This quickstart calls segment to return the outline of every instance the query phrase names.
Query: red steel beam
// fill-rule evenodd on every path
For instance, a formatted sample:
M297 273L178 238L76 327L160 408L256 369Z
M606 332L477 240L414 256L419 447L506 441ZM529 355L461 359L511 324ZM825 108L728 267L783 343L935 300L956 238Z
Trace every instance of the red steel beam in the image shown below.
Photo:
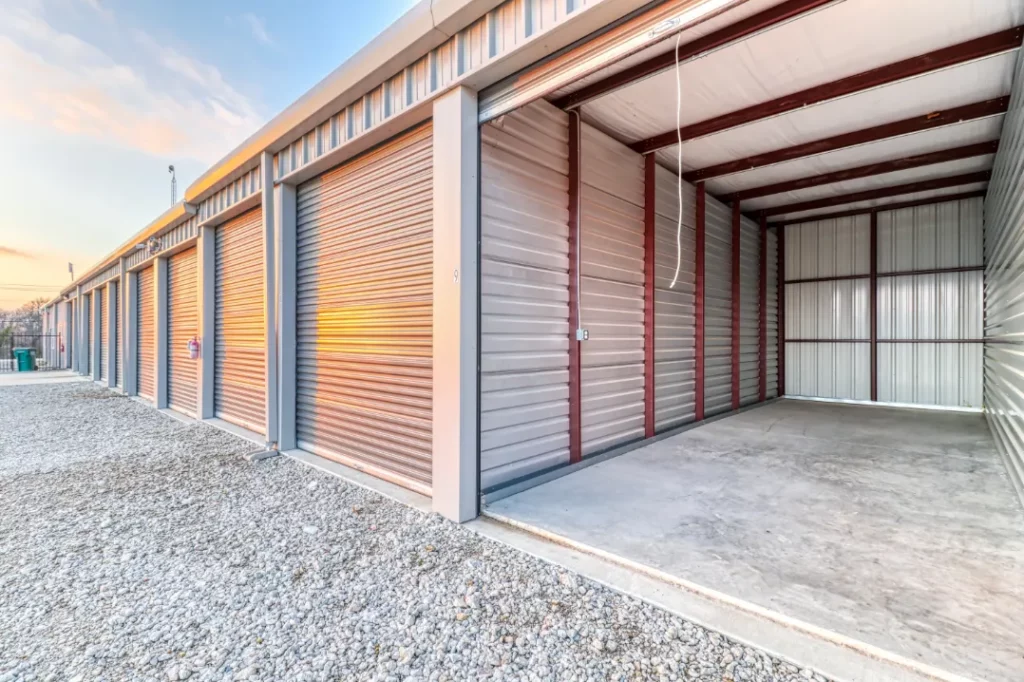
M681 46L679 50L679 62L685 62L726 45L752 36L757 33L806 14L835 0L789 0L780 4ZM673 67L676 60L675 49L630 67L584 87L552 102L556 106L564 109L573 108L633 83Z
M695 417L696 421L704 420L704 381L705 359L704 354L705 310L705 219L706 197L704 183L698 183L695 188L696 192L696 212L695 221L696 231L695 258L696 262L695 295Z
M722 202L739 201L852 180L985 155L996 154L998 147L998 139L986 142L974 144L874 163L862 165L857 167L786 181L754 187L719 197Z
M986 190L973 190L975 191L964 192L910 201L886 204L873 207L861 208L803 217L796 220L772 223L768 227L776 227L782 224L797 224L846 217L869 214L873 212L892 211L902 209L982 197L986 196Z
M785 347L786 337L785 333L786 327L785 304L786 293L785 284L785 224L777 227L777 313L778 317L777 366L777 396L781 398L785 395Z
M694 182L755 169L797 159L902 136L968 121L981 119L1005 113L1009 105L1009 95L972 104L931 113L881 125L768 152L683 173L684 181Z
M862 191L836 196L765 208L760 214L767 216L779 215L787 213L807 211L861 201L865 201L902 195L985 182L990 179L991 170L970 173L924 181L918 181L894 186Z
M580 161L580 117L570 115L569 120L569 265L569 315L570 319L569 344L569 406L570 464L582 461L581 378L581 343L576 336L580 302L577 283L578 279L577 258L580 247L579 239L581 227L581 219L579 208L581 174Z
M650 438L655 435L655 273L656 215L655 211L656 189L656 160L654 155L647 155L645 161L644 253L644 393L645 437Z
M878 319L877 280L878 248L878 229L877 212L871 212L870 218L869 254L870 270L869 299L870 333L870 401L878 401L878 360L877 345L878 335L877 331Z
M720 116L679 128L678 134L684 141L708 135L817 104L959 64L1005 52L1020 47L1024 31L1024 27L1019 26L863 72L835 81L812 87ZM630 144L631 148L640 153L650 153L677 143L677 131L673 130Z
M731 270L731 384L732 406L733 411L740 408L740 332L741 322L740 291L741 287L740 278L741 211L739 202L733 202L732 209Z
M759 371L759 388L758 399L760 403L766 400L767 390L767 239L766 218L762 217L759 237L760 241L759 284L759 312L758 335Z

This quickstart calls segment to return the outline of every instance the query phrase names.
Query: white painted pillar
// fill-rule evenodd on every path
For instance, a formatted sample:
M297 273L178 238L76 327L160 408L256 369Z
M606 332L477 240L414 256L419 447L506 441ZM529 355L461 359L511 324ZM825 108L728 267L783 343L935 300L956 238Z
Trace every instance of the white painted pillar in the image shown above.
M116 334L117 316L117 306L119 295L118 280L112 278L105 286L106 307L107 313L106 319L101 321L107 328L108 349L107 364L107 386L113 388L116 384L116 346L117 338Z
M478 246L479 136L477 94L468 88L459 87L433 102L433 440L432 481L433 509L451 520L462 522L477 517L479 500L478 477L477 383L478 307Z
M123 269L122 274L123 291L122 298L122 307L124 312L123 323L123 386L126 395L134 396L138 394L137 364L138 360L138 294L137 273L127 271Z
M264 271L265 371L266 410L265 423L266 442L269 446L279 441L278 358L277 287L276 231L277 217L274 210L273 155L267 151L261 154L262 218L263 225Z
M296 188L292 185L279 184L273 188L273 198L275 237L276 274L277 396L277 418L278 422L277 439L279 451L297 448L296 417L297 349L296 316L297 296L296 255Z
M80 374L86 374L86 347L84 335L85 333L85 313L84 296L79 285L75 301L75 333L76 347L74 353L74 361L75 371Z
M165 257L154 258L154 297L155 323L154 327L156 352L155 367L155 407L166 408L168 404L168 262Z
M93 381L99 381L102 361L100 337L100 333L103 322L101 307L98 302L98 296L103 296L101 287L95 287L90 298L90 313L92 328L92 345L91 349L92 357L92 370L91 377Z
M197 246L197 304L199 327L200 353L197 382L198 389L197 404L197 414L200 419L208 419L214 417L215 325L216 227L201 226Z

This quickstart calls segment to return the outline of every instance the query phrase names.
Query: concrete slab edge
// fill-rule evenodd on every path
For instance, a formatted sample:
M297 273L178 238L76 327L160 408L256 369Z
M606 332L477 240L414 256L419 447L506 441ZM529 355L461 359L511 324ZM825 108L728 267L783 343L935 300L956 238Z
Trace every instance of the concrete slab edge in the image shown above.
M652 604L678 616L803 668L808 668L838 682L979 682L907 658L880 648L804 622L584 544L485 510L480 518L465 525L486 537L582 575L616 591Z
M221 430L249 441L262 448L266 446L266 439L259 433L231 423L219 418L215 417L202 420L203 422Z

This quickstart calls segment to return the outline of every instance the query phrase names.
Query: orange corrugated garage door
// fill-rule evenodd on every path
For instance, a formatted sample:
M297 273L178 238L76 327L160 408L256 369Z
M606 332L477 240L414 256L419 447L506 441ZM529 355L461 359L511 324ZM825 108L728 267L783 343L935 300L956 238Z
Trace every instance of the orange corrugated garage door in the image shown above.
M189 340L198 335L197 264L197 252L194 247L168 258L168 284L167 288L168 304L167 342L168 370L168 406L191 416L196 416L198 388L198 361L190 358L188 346Z

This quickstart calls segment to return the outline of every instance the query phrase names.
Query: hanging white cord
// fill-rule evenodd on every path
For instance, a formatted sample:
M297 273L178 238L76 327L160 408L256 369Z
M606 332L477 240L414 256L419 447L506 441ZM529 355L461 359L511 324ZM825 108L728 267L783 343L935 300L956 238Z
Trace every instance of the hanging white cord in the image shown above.
M677 251L677 261L674 276L669 288L674 288L677 282L681 266L681 234L683 217L682 154L681 146L682 142L680 126L681 126L681 94L680 71L679 52L681 33L678 32L675 45L675 66L676 96L676 121L677 143L677 192L678 208L676 241Z

